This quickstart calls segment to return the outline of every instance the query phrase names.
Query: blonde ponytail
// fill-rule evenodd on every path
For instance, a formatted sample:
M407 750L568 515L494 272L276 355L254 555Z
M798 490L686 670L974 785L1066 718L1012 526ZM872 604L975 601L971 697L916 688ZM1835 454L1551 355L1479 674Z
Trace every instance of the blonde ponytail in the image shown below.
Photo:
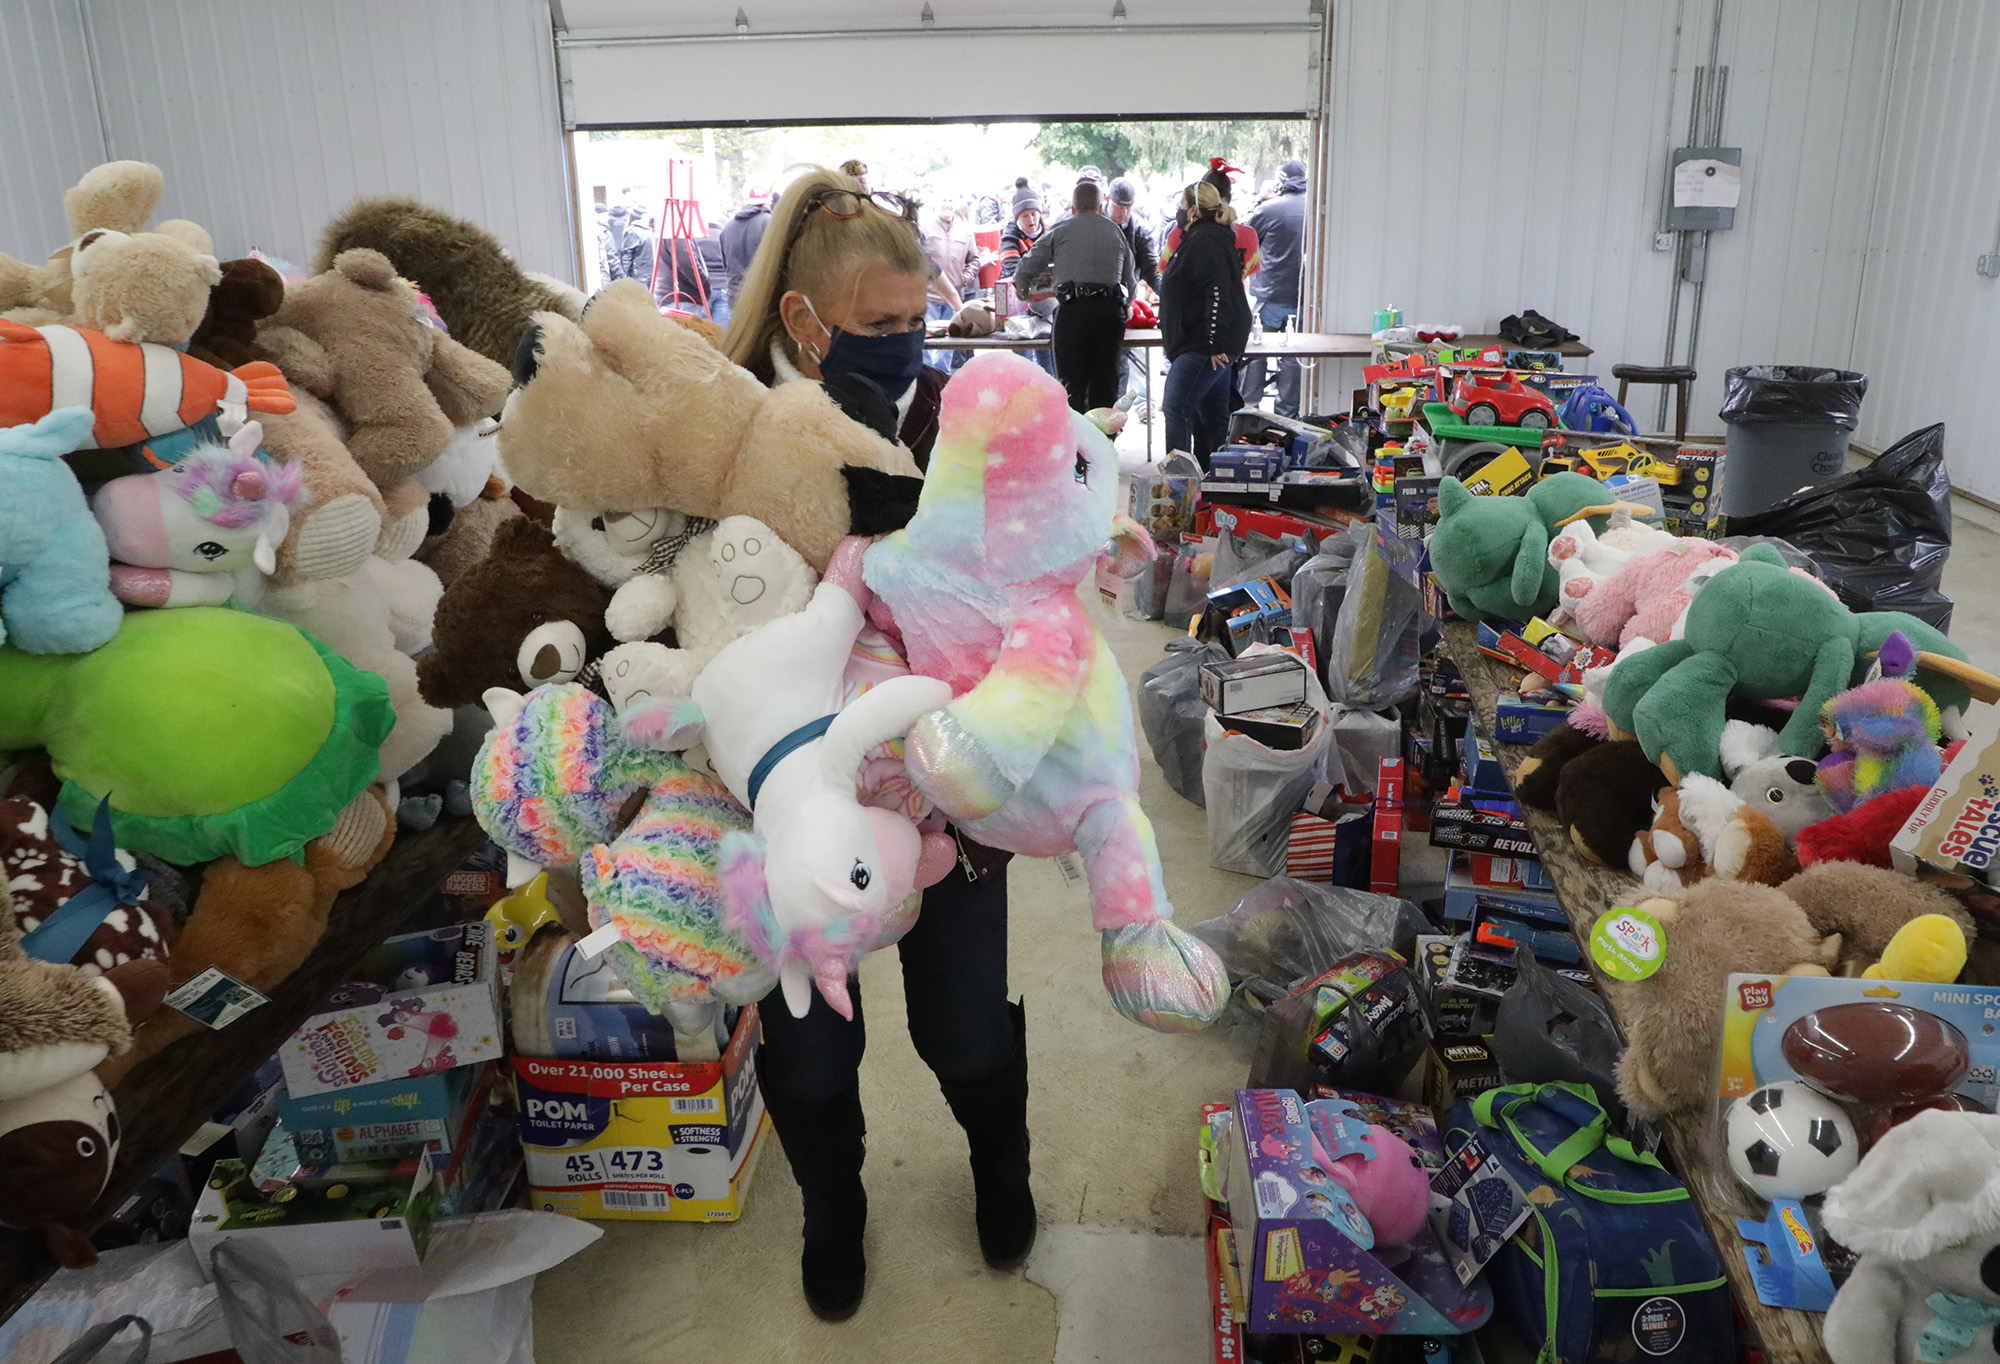
M1233 226L1237 217L1230 204L1223 200L1216 186L1205 179L1188 186L1183 195L1183 207L1187 210L1190 221L1202 219L1212 219L1226 226Z
M824 191L838 189L861 194L858 181L846 174L815 165L794 180L781 197L737 295L722 349L730 359L768 382L772 378L771 347L774 341L788 340L778 306L785 292L797 290L824 308L835 291L853 279L858 265L877 262L897 271L930 275L936 270L913 225L868 202L856 217L842 219L822 210L814 200Z

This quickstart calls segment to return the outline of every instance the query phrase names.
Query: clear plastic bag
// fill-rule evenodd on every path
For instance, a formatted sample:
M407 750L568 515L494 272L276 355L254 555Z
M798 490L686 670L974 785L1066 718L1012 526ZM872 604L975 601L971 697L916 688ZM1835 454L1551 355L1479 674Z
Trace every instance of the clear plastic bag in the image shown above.
M1335 704L1332 708L1331 739L1328 749L1335 759L1326 766L1345 775L1341 785L1357 796L1371 795L1377 787L1382 760L1399 756L1401 751L1401 724L1394 716Z
M1210 712L1202 721L1205 744L1202 773L1212 867L1266 878L1284 871L1290 823L1313 786L1321 746L1331 741L1328 703L1316 676L1307 672L1307 702L1319 712L1322 721L1312 740L1296 751L1273 749L1243 734L1226 730L1221 720ZM1277 651L1271 646L1252 645L1241 656Z
M1333 700L1364 711L1390 708L1413 695L1416 685L1423 625L1422 594L1415 581L1414 564L1393 563L1388 554L1421 555L1420 544L1400 541L1387 550L1378 534L1370 532L1357 551L1326 658L1327 690Z
M343 1364L339 1338L326 1317L299 1288L280 1261L258 1256L242 1242L231 1239L216 1244L210 1264L231 1342L245 1364Z
M1175 555L1171 578L1164 609L1165 622L1177 628L1185 628L1188 622L1206 609L1215 539L1184 540ZM1210 556L1210 564L1198 570L1198 561L1205 555Z
M1409 956L1418 934L1432 931L1420 907L1402 898L1276 876L1253 888L1224 913L1190 927L1189 931L1214 947L1235 980L1267 1001L1278 999L1343 957L1364 949L1390 947Z
M1228 660L1229 656L1223 645L1182 636L1168 641L1166 656L1148 667L1141 675L1138 691L1138 717L1152 754L1170 788L1198 806L1203 804L1203 724L1210 711L1200 698L1199 669L1204 662Z
M51 1364L145 1364L149 1357L153 1333L151 1325L144 1318L134 1315L125 1315L92 1327L55 1357ZM138 1341L127 1344L114 1342L129 1328L136 1328L139 1333Z
M1291 579L1294 626L1308 629L1313 640L1322 682L1326 683L1327 661L1330 657L1340 608L1345 596L1353 560L1360 543L1350 532L1323 542L1318 553L1299 567Z

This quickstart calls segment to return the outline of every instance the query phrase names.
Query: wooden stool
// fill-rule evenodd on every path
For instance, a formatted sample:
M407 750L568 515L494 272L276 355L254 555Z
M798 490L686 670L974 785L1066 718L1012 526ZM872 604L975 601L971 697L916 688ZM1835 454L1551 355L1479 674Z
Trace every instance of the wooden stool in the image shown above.
M1687 366L1647 366L1628 364L1614 364L1610 373L1620 382L1617 397L1621 405L1625 404L1628 385L1634 383L1645 385L1673 385L1676 390L1676 417L1675 432L1677 440L1686 440L1686 412L1689 388L1696 378L1696 370Z

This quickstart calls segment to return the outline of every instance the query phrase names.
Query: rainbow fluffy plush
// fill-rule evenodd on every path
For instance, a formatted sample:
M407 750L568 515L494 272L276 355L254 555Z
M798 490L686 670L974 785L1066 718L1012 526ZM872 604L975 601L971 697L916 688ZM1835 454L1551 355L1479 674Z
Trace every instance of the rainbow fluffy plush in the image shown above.
M1121 1013L1159 1031L1190 1031L1215 1021L1229 993L1225 971L1210 948L1173 927L1153 831L1136 797L1139 771L1128 688L1087 607L1109 536L1135 559L1151 558L1151 540L1135 522L1114 514L1118 472L1115 451L1099 429L1069 409L1062 388L1032 363L1006 353L987 353L963 368L945 389L938 437L914 519L865 553L862 580L895 617L913 672L949 682L955 700L920 719L906 737L905 760L916 786L969 835L992 846L1039 858L1081 852L1102 942L1104 981Z

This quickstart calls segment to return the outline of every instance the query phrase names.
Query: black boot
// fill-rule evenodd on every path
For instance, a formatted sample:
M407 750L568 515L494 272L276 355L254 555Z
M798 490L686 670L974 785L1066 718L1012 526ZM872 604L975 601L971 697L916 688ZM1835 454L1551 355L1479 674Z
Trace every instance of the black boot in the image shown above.
M940 1086L955 1117L967 1133L976 1197L976 1224L983 1258L993 1269L1012 1270L1025 1262L1037 1238L1037 1216L1030 1188L1030 1141L1025 1118L1028 1089L1023 1010L1012 1004L1016 1043L1011 1057L991 1074L972 1082L940 1080Z
M861 1177L865 1148L865 1124L858 1087L828 1099L800 1101L766 1092L766 1105L802 1194L804 1210L804 1244L801 1259L802 1288L809 1306L817 1317L832 1322L845 1320L856 1313L865 1291L866 1266L863 1243L868 1204Z

